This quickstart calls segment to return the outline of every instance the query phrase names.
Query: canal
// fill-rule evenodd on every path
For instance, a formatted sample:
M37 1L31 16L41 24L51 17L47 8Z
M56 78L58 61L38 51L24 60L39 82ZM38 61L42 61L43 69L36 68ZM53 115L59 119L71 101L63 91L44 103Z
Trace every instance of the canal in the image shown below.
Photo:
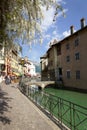
M47 92L48 93L56 96L64 99L70 101L74 103L82 106L87 107L87 93L83 93L72 91L65 90L52 88L50 87L51 88L46 88L45 87L44 92Z
M39 87L34 85L30 86L26 86L25 84L21 83L19 84L20 88L19 88L22 92L24 94L32 101L43 111L45 111L46 114L50 116L51 119L55 120L56 123L60 125L61 125L61 130L63 129L64 125L72 130L87 130L87 94L85 93L80 93L78 92L65 90L53 88L49 87L50 88L46 88L43 90L39 89Z

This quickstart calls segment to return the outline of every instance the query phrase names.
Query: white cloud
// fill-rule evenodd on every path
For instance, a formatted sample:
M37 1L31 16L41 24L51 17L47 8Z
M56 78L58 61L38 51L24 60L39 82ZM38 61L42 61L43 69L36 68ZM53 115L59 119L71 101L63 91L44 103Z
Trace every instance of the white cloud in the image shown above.
M64 30L63 35L64 38L70 35L70 30L66 31L65 32ZM76 32L75 28L74 31L75 32Z
M53 31L53 35L57 35L57 31L55 31L57 30Z
M66 37L70 35L70 30L66 31L63 32L63 37Z
M59 31L55 31L57 30L55 29L52 34L53 34L51 38L51 40L56 39L59 41L61 39L61 35L57 32Z
M51 8L48 10L47 11L45 7L42 7L43 12L44 16L44 18L42 22L41 27L42 29L44 42L41 48L39 47L38 49L35 45L35 47L30 50L32 51L30 51L27 49L24 54L25 55L29 55L29 58L35 61L39 61L39 57L44 54L42 53L46 50L48 50L50 42L51 41L55 39L59 40L58 41L64 36L64 37L68 35L68 31L65 31L62 36L58 33L57 28L55 22L57 21L53 22L53 20L55 11L54 8ZM61 11L59 11L57 18L61 17L63 15ZM64 0L56 0L60 3L59 4L61 3L64 4L63 1ZM64 12L66 12L69 10L65 9L64 8ZM43 45L45 49L44 50L43 52ZM49 31L51 27L51 31L49 33ZM45 43L48 42L47 44Z
M43 31L47 31L50 27L51 25L51 27L54 26L54 22L53 22L55 10L53 7L48 10L46 10L46 7L42 7L42 13L43 11L44 18L41 25ZM62 11L59 11L58 14L57 18L58 16L58 18L64 15L63 14L64 11L65 14L68 10L69 9L64 9L63 8L63 12ZM57 0L59 4L60 3L63 4L63 0Z
M30 60L37 61L41 60L40 59L40 55L38 50L34 48L33 47L29 53L28 53Z
M54 8L50 8L49 10L46 10L46 7L42 7L44 18L41 25L42 30L43 34L44 41L46 39L50 41L50 40L55 39L59 39L59 41L61 37L60 36L56 30L57 30L55 22L57 22L57 21L56 19L54 23L53 21L55 10ZM62 15L63 17L63 12L66 13L68 10L66 9L65 8L62 13L62 11L59 11L58 14L57 18L61 17ZM47 32L50 28L50 27L54 30L53 32L49 32L50 34L51 35L47 34ZM61 4L59 3L64 4L63 1L64 0L57 0L58 3Z
M64 17L67 15L65 15L68 10L69 9L63 9L63 13L62 11L59 12L57 17L59 18L60 17L64 15Z
M55 0L59 3L66 4L66 2L62 0Z
M46 44L45 49L48 50L50 43L50 42Z
M47 34L48 35L43 35L46 37L44 38L50 39L51 37L51 36Z
M45 7L42 7L42 9L44 13L43 12L44 16L44 19L41 26L44 31L48 30L49 27L53 24L54 10L55 9L51 8L48 10L47 11Z

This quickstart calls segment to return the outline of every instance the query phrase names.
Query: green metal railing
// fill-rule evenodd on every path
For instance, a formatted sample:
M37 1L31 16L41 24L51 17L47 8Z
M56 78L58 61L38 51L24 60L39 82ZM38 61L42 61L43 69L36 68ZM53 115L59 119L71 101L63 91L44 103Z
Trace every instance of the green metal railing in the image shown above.
M54 120L59 126L60 124L61 129L63 130L64 126L66 129L66 130L70 129L71 130L87 130L87 108L84 107L73 103L69 101L63 99L47 93L45 93L42 91L37 91L27 86L24 86L24 85L20 87L22 92L29 98L39 107L47 113L45 114L48 114L52 120Z

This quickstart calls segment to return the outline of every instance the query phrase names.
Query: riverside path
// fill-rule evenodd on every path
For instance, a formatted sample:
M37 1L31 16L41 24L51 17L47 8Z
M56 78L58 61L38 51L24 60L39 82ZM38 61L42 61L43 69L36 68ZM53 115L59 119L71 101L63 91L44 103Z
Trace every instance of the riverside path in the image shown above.
M0 130L60 130L60 128L55 124L41 111L26 97L21 93L17 87L17 84L15 84L5 85L4 83L0 83Z

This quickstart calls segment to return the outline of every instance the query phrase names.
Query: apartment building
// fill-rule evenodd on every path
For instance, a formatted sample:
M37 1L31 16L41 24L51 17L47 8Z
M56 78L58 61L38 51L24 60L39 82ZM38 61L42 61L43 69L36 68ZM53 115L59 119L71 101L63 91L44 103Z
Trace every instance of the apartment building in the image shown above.
M72 25L70 29L71 31L71 35L64 39L60 42L61 44L61 58L62 62L61 60L62 68L62 75L63 81L65 86L68 87L83 89L87 89L87 75L86 77L87 73L87 57L86 59L87 53L87 26L85 26L85 19L81 19L81 29L75 32L74 33L74 28Z
M23 72L25 76L27 76L31 77L36 76L35 64L34 66L33 62L32 62L27 58L29 57L23 57L25 58L20 58L20 62L22 63L23 67Z
M11 49L11 54L10 52L11 60L11 75L18 76L20 76L22 72L22 65L20 68L19 59L18 52L16 47L13 48L15 49Z
M1 75L6 76L4 75L8 75L8 74L12 76L19 76L22 72L23 68L22 70L22 66L19 65L19 60L18 56L19 58L18 49L18 45L15 45L11 44L11 46L6 45L4 44L0 44L0 71Z
M81 19L81 27L78 31L74 32L74 26L71 26L70 29L71 34L67 37L60 41L56 43L51 45L51 47L47 50L48 66L48 72L50 76L50 80L58 80L56 81L62 80L64 84L65 87L79 89L87 90L87 75L86 77L87 71L87 57L86 59L87 53L87 26L85 24L85 18ZM43 74L43 71L42 72Z
M44 81L49 80L48 65L48 57L46 53L45 55L44 55L41 57L40 58L41 70L41 80Z
M49 65L48 63L49 66L50 64L49 71L51 71L50 75L51 73L51 81L53 76L53 80L58 81L56 80L60 80L62 73L62 72L61 68L62 70L61 65L61 44L58 42L54 43L56 44L53 43L50 49L52 50L48 51L48 56L49 56L48 61ZM53 58L52 56L53 54ZM51 56L51 57L50 58L50 56Z
M62 74L61 61L61 44L57 41L54 39L55 40L51 42L50 47L47 51L46 54L46 56L41 57L41 73L42 79L46 79L46 76L48 80L55 80L55 81L59 80Z
M5 73L5 65L4 52L4 48L2 44L0 42L0 76L1 74L4 75Z

